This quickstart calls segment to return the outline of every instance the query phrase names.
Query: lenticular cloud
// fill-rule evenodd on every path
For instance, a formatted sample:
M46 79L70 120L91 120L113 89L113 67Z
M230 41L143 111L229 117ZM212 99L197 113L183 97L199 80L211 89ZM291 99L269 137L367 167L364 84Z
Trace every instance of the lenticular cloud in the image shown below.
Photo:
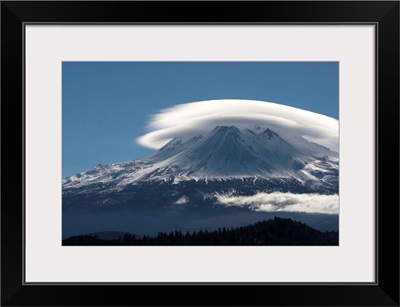
M137 139L138 143L146 147L157 149L161 147L175 137L184 136L192 136L202 134L211 131L215 126L232 125L241 128L253 128L257 126L264 128L268 128L282 135L298 135L308 140L325 146L333 150L337 151L338 147L338 122L336 119L316 113L292 107L264 101L229 99L213 100L195 102L178 105L162 110L151 118L148 127L150 132Z

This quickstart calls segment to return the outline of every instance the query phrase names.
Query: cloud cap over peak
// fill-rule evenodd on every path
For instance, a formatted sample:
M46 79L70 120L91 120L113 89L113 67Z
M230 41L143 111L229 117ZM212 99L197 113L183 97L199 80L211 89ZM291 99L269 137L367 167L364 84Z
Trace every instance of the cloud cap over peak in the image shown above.
M288 106L270 102L254 100L234 99L219 99L194 102L176 105L162 110L157 114L152 116L148 125L149 132L137 139L139 144L146 147L157 149L169 142L172 138L182 136L192 136L206 133L218 126L236 126L240 128L253 128L257 126L270 129L283 136L299 136L327 147L338 152L338 133L339 125L338 120L324 115Z

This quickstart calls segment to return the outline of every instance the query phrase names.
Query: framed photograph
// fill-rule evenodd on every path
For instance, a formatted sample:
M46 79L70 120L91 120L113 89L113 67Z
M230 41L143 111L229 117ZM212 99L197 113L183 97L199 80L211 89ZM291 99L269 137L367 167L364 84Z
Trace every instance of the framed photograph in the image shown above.
M1 304L5 306L255 305L276 306L399 306L399 1L332 2L328 1L188 2L34 2L1 2L2 51L2 101ZM182 291L196 299L187 303Z
M70 62L62 62L62 178L62 244L68 246L107 245L116 246L250 246L339 246L339 208L339 124L336 118L302 109L298 106L318 109L333 116L338 115L338 62L246 62L242 61L140 62ZM288 87L293 89L292 106L264 101L243 99L247 97L270 97L287 95ZM144 135L137 135L132 143L132 130L139 134L146 125L148 130ZM124 149L127 153L125 162L104 162L121 160ZM136 101L141 101L146 107L138 108ZM124 99L116 99L124 91ZM308 225L293 223L294 219ZM317 103L313 106L309 105L311 100ZM92 117L89 113L99 113Z

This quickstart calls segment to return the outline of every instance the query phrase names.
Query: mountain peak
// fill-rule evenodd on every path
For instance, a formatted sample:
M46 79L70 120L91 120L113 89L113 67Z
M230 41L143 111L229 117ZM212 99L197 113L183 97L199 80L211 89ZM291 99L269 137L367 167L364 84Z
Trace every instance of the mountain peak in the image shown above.
M152 154L134 163L106 164L100 165L78 176L65 180L64 187L91 184L96 177L97 182L112 183L118 186L123 186L138 182L159 181L166 180L176 182L189 180L232 178L295 178L301 182L309 184L328 184L337 185L338 171L338 161L337 154L320 145L308 142L297 136L281 136L269 128L261 127L254 129L240 129L235 126L221 125L202 135L176 137Z
M232 126L232 125L230 126L216 126L213 130L213 131L218 132L226 132L230 131L231 132L235 132L239 133L240 131L236 126Z
M263 135L267 135L270 138L279 137L279 135L273 131L268 128L266 129L262 132Z

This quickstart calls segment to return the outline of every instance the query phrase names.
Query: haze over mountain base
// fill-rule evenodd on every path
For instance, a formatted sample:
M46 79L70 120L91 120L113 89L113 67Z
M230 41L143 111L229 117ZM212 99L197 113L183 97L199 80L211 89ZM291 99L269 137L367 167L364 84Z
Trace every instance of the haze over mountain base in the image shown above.
M222 193L226 188L230 192L232 185L236 184L241 195L252 194L262 191L268 191L260 180L259 185L246 184L241 181L235 182L218 182L205 184L205 182L186 182L175 185L166 183L148 183L137 186L133 186L114 196L100 193L86 194L84 198L77 194L74 199L68 197L68 202L63 207L63 237L101 231L121 231L130 232L140 235L155 235L160 231L172 231L176 230L187 231L213 229L220 227L229 227L244 226L258 221L276 216L291 218L305 223L310 226L319 230L338 230L338 215L334 214L276 211L256 211L252 206L228 206L219 202L216 197L208 197L208 193L213 196L216 191ZM298 186L299 195L308 195L306 187Z

